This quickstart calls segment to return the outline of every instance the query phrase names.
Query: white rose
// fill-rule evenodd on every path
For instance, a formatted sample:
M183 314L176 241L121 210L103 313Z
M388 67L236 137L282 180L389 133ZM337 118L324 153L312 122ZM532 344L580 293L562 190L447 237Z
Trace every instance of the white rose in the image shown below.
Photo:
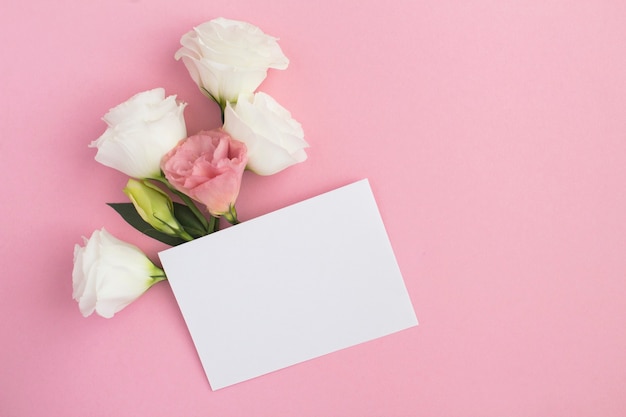
M160 177L160 159L181 140L187 136L183 112L186 104L176 102L176 96L169 96L165 99L165 92L162 87L137 94L125 102L112 109L102 118L109 126L100 138L92 142L89 147L98 147L95 159L102 164L118 170L132 177L143 179Z
M277 38L265 34L257 27L249 23L222 18L218 18L202 24L181 37L181 47L175 54L175 59L182 59L191 76L198 86L211 96L223 107L225 102L235 100L240 93L253 93L266 77L268 68L286 69L289 62L278 45Z
M292 165L306 160L307 155L304 149L309 146L303 138L304 134L301 125L291 117L290 113L270 96L264 93L260 93L239 96L236 104L227 104L224 116L224 130L234 138L245 143L248 150L248 163L247 168L260 175L269 175L274 174Z
M94 231L90 239L85 239L85 247L76 245L74 250L73 285L73 298L78 302L81 313L86 317L94 312L106 318L110 318L136 299L155 283L165 279L165 273L148 259L141 250L134 246L118 239L102 229Z

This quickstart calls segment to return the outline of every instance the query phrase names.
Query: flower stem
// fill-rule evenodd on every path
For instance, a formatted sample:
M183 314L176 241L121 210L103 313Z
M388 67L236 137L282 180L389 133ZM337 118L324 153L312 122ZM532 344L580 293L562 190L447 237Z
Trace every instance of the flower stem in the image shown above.
M160 268L152 261L148 259L149 264L150 263L152 271L151 272L150 277L155 281L151 284L153 285L158 282L165 280L167 280L167 277L164 270Z
M190 234L183 230L179 230L181 231L177 231L178 236L183 239L187 241L190 241L194 239Z
M197 207L192 199L188 196L182 192L173 187L165 177L162 176L158 178L154 178L154 180L158 181L165 185L171 191L182 199L183 201L190 209L196 217L201 223L207 234L211 233L210 227L208 222L206 218L200 211Z
M167 277L164 272L163 274L156 275L152 275L150 276L154 281L153 285L154 284L161 281L167 280Z
M206 88L202 87L200 87L201 91L208 97L212 99L215 103L217 103L220 108L222 125L224 124L225 116L226 100L221 100L212 95Z
M154 228L158 230L167 234L167 235L179 237L187 241L193 240L194 238L178 224L175 226L170 225L170 224L156 216L155 215L155 219L160 221L163 225L163 229ZM167 228L169 230L163 230Z
M219 220L217 217L211 216L209 218L208 234L212 233L218 230L219 226Z

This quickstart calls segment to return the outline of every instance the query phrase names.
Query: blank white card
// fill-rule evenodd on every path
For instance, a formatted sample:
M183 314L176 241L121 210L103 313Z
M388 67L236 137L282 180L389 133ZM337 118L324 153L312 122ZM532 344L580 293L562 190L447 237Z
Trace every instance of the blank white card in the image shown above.
M417 320L367 179L366 179L158 253L194 343L212 389L218 389L417 325Z

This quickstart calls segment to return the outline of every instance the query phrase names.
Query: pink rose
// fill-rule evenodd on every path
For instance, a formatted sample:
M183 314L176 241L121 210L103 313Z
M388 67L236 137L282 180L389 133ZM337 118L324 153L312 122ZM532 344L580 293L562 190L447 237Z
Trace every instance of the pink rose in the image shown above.
M206 205L209 212L215 216L227 215L234 211L234 205L239 193L243 172L248 161L246 145L234 139L220 128L209 131L204 131L184 139L173 149L164 156L161 163L161 167L168 181L178 190L192 198Z

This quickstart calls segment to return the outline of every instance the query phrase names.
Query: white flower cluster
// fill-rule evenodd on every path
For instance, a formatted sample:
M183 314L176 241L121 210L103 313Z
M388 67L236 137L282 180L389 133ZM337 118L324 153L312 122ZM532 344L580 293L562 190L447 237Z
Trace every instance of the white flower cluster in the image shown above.
M257 27L245 22L219 18L202 24L181 37L181 46L174 58L182 61L202 92L220 105L223 127L188 137L184 116L185 103L176 102L176 96L166 96L164 88L158 88L137 94L109 111L103 118L107 130L89 146L97 148L96 160L131 177L124 191L133 203L118 204L116 210L133 226L152 237L169 244L177 244L217 231L216 217L222 216L235 225L238 221L234 205L244 168L261 175L272 175L306 159L304 134L301 126L284 107L266 93L256 91L271 69L286 69L289 63L274 37L265 34ZM150 261L141 250L112 236L102 228L74 249L73 295L83 316L94 313L109 318L132 302L157 282L166 279L164 272ZM178 195L185 204L174 203L169 195L154 184L170 187L167 191ZM203 203L210 214L208 221L191 200Z

